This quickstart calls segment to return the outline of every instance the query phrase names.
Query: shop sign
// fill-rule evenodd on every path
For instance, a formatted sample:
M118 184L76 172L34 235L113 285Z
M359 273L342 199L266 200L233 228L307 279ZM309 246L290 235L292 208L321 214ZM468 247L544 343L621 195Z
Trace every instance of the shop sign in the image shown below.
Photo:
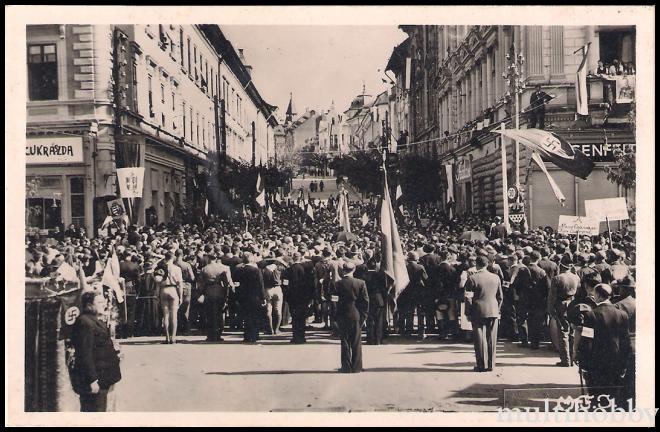
M26 162L28 165L49 164L76 163L83 163L83 148L82 137L32 137L27 139L26 150Z
M619 150L626 151L635 150L635 144L608 144L601 142L602 143L586 144L572 144L573 148L582 152L594 162L615 162L615 151Z

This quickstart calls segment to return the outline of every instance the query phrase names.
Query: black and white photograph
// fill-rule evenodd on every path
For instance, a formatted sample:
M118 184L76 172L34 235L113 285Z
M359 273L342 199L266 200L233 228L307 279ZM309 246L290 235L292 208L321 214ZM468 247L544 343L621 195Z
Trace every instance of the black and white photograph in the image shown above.
M613 425L655 426L654 115L654 7L564 6L302 7L8 6L12 50L6 50L5 324L8 389L4 400L10 426L357 425L495 426L596 425L608 416Z

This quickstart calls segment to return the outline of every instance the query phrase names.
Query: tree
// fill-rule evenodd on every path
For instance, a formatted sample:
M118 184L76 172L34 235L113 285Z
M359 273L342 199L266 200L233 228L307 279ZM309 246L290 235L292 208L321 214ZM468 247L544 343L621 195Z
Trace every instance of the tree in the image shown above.
M608 180L623 187L626 191L635 187L636 183L636 153L633 146L624 147L613 150L615 161L613 165L606 167L606 171ZM629 115L629 123L634 137L636 130L636 114L635 103L632 103Z

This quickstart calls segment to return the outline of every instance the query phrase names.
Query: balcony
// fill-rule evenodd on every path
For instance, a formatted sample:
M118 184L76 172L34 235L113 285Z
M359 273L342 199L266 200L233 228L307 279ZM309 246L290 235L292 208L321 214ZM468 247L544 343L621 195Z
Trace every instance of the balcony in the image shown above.
M635 93L636 75L619 75L615 76L603 75L592 75L587 78L589 112L592 125L615 124L622 124L629 123L629 115L635 99Z

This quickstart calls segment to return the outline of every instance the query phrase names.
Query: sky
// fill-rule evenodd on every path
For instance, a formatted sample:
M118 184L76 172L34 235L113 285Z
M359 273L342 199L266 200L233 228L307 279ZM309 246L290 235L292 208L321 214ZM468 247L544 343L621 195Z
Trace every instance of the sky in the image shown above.
M336 111L345 111L354 97L362 92L363 80L368 95L375 96L391 87L382 82L383 73L393 48L406 38L406 34L395 26L315 26L267 25L237 26L222 25L221 28L236 50L243 48L247 64L253 67L252 77L260 93L266 102L279 107L277 118L284 118L291 92L297 114L303 114L305 109L327 110L334 100Z

